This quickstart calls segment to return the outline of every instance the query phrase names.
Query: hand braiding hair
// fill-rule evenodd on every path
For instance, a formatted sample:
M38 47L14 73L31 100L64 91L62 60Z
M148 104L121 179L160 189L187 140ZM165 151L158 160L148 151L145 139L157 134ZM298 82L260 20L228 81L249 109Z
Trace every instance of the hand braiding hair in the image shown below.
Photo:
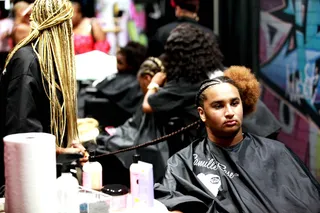
M20 48L31 43L32 47L38 58L40 66L44 88L50 102L50 114L51 124L50 122L51 133L56 136L56 142L57 146L61 147L67 130L68 147L70 146L73 140L78 138L77 126L76 103L76 85L75 70L74 49L72 35L72 24L71 19L73 15L73 10L71 2L67 0L35 0L30 19L30 24L32 29L29 35L23 40L15 46L8 56L5 66L6 67L13 56ZM57 90L61 92L63 98L62 102L59 101Z

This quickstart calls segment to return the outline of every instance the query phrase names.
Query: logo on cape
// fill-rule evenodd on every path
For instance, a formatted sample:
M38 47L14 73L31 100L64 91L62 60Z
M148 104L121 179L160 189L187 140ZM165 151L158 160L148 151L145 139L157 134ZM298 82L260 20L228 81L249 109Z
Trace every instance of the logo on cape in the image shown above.
M221 186L221 180L219 176L214 174L209 174L205 175L204 173L201 173L196 176L199 178L199 179L206 187L215 197L218 195L219 189Z
M211 170L215 170L219 169L225 173L225 175L229 177L230 178L238 177L240 175L237 173L235 173L227 170L227 167L225 165L218 162L214 159L213 158L209 158L208 161L203 160L199 160L198 154L193 154L194 159L193 164L195 166L196 166L209 169Z

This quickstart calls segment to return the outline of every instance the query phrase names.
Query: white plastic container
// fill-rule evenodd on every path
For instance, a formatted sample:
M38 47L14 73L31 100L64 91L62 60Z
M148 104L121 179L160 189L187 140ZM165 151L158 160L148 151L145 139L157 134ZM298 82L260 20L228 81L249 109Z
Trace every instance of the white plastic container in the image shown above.
M86 188L97 190L101 190L102 186L102 167L100 163L98 162L87 162L83 165L82 182L82 186Z
M140 168L138 164L139 163L132 163L129 170L130 170L130 191L131 197L132 199L131 204L133 207L135 203L139 203L140 202L139 189L139 184Z
M63 172L59 178L57 178L57 199L58 213L78 213L80 212L79 201L79 187L78 180L74 177L73 177L71 173Z
M131 164L130 169L130 191L132 198L132 207L151 207L153 206L154 194L153 183L154 185L153 174L153 168L152 164L147 163L140 161L137 162L139 163L135 163Z

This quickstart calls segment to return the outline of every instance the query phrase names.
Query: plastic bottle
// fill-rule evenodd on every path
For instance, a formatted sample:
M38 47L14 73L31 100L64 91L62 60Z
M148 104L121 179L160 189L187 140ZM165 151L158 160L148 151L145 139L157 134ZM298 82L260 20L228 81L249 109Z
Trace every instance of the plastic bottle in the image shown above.
M132 198L131 205L134 206L136 204L140 202L139 191L139 177L140 171L138 163L139 159L140 161L140 156L139 154L135 154L133 157L133 162L130 166L129 171L130 169L130 193Z
M154 189L153 166L152 164L140 161L138 161L139 169L140 169L139 174L139 182L138 180L139 186L139 197L140 201L138 205L136 206L145 207L153 207L154 202Z
M82 181L82 185L83 187L101 191L102 185L102 167L100 163L96 161L94 157L94 153L90 152L90 154L89 161L84 164L83 166Z
M57 199L58 213L79 213L80 211L78 193L79 195L79 187L78 180L71 174L70 170L72 166L69 164L63 164L62 167L61 172L61 176L57 178Z

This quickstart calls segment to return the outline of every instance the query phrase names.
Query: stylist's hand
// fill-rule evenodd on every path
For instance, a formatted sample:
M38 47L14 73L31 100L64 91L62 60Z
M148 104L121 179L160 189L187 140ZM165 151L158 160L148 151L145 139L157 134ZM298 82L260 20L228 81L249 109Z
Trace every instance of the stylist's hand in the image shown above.
M56 154L71 154L82 153L80 148L76 148L72 147L68 148L57 147L56 150Z
M75 149L79 149L82 154L83 154L83 158L80 159L80 163L82 164L88 161L89 155L88 153L81 143L75 142L73 143L72 144L72 148Z
M88 160L89 155L85 148L79 143L73 143L71 147L70 148L66 148L58 147L56 149L56 154L72 154L81 153L83 154L83 158L80 159L80 162L83 163L87 162Z
M171 213L182 213L184 212L178 211L168 211Z
M159 72L155 74L151 81L152 82L158 84L159 86L163 86L166 80L166 73L162 72Z

